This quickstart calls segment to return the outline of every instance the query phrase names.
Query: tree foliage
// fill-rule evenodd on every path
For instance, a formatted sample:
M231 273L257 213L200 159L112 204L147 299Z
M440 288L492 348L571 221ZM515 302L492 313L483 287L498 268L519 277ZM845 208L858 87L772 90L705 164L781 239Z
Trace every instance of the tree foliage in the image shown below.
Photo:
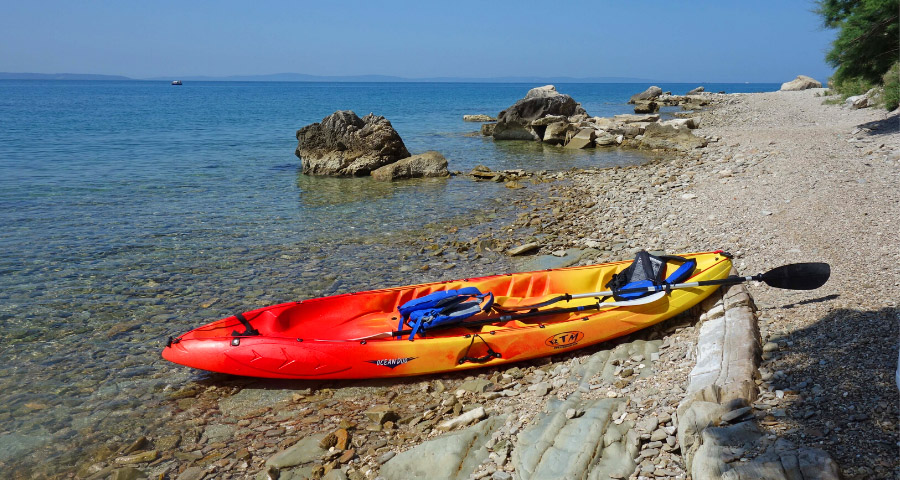
M834 41L832 50L826 55L826 60L836 69L833 79L838 84L854 79L859 79L875 84L880 83L883 76L900 57L900 0L819 0L817 12L822 16L826 27L839 29L837 37Z

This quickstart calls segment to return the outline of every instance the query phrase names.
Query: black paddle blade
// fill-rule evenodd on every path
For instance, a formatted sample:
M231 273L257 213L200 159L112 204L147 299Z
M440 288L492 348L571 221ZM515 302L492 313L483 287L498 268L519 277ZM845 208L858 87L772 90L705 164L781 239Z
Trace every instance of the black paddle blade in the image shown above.
M815 263L804 263L790 264L775 268L761 275L761 280L772 287L784 289L799 290L811 290L819 288L826 283L830 276L830 264L817 262Z

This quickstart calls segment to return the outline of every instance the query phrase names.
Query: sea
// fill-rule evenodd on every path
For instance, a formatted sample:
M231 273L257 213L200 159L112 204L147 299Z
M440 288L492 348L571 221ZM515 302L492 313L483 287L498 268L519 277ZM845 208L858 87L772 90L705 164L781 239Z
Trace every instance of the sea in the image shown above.
M227 378L170 364L159 357L167 337L239 311L316 296L515 269L516 265L499 255L428 270L422 246L464 228L474 237L515 220L521 198L541 199L539 185L521 191L459 175L448 178L381 183L367 178L320 178L301 174L294 132L340 109L386 116L413 154L436 149L448 159L450 171L467 172L477 166L550 172L640 164L648 160L642 153L613 149L571 150L530 142L496 142L478 135L479 124L462 121L463 114L496 114L521 99L534 84L488 83L385 83L185 82L181 87L154 81L10 81L0 81L0 477L65 476L85 462L98 443L131 441L138 435L155 436L166 429L171 393L194 381L213 386ZM557 84L556 89L577 99L592 117L631 113L628 98L650 86L643 84ZM778 90L778 84L703 84L707 91L734 93ZM698 84L658 84L663 90L682 95Z

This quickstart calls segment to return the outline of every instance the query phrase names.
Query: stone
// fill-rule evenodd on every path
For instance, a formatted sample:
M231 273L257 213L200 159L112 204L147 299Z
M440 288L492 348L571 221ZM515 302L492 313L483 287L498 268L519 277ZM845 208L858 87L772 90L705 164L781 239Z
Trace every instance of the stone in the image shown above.
M632 123L645 123L650 124L659 121L660 117L658 114L646 114L642 115L632 114L620 114L613 117L614 121L625 124Z
M335 468L331 470L322 477L322 480L347 480L348 478L347 474L340 469Z
M592 128L582 128L565 144L565 148L580 149L592 146L595 135L595 130Z
M491 479L494 480L512 480L513 476L509 473L501 470L500 471L496 471L491 475Z
M144 478L147 478L147 474L142 471L137 469L133 467L125 467L115 470L113 476L109 477L113 480L136 480Z
M795 91L804 90L812 88L821 88L822 84L814 79L804 75L799 75L793 80L782 84L780 91Z
M459 386L459 389L474 393L484 393L488 387L493 385L493 383L486 379L482 378L477 378L465 382Z
M539 396L545 396L549 393L552 388L551 384L548 382L541 382L536 384L529 387L528 390L533 391Z
M540 248L541 247L540 243L532 242L507 250L507 254L510 256L514 256L523 255L527 253L531 252Z
M659 103L652 101L635 101L634 114L645 114L654 113L659 111Z
M651 100L656 98L660 96L663 92L661 88L657 86L651 86L646 90L638 94L633 95L630 99L628 103L630 104L634 104L639 101Z
M270 457L264 464L268 467L272 467L280 469L292 467L315 461L328 451L319 447L321 441L325 438L324 434L308 435L303 438L290 447Z
M548 124L544 132L543 141L545 143L556 145L561 145L565 143L567 136L570 132L574 131L575 127L567 122L556 122Z
M562 115L546 115L548 116L541 117L532 121L531 124L532 127L548 126L554 123L565 123L571 125L567 117Z
M686 95L695 95L704 92L705 90L703 86L699 86L687 92Z
M620 143L624 139L619 139L617 136L604 131L599 131L596 135L593 143L597 146L611 146Z
M378 168L371 172L371 175L374 179L382 181L391 181L401 179L437 177L449 177L448 164L446 159L441 153L434 151L428 151L421 154L411 156Z
M552 97L560 95L556 89L554 85L546 85L541 87L536 87L529 90L524 98L525 100L536 98L543 98Z
M797 455L798 461L798 465L804 479L827 480L837 480L841 479L840 469L828 453L820 449L814 448L800 448Z
M481 125L481 127L480 132L482 136L492 136L496 123L485 123Z
M151 450L149 451L140 452L118 457L115 459L115 463L121 465L126 465L150 462L159 458L159 450Z
M631 421L616 425L610 420L624 403L622 399L606 399L592 400L582 403L574 399L577 394L564 401L554 398L548 400L545 412L538 415L525 430L519 433L516 447L512 452L512 461L518 478L548 479L567 478L627 478L637 468L634 459L638 456L639 438L631 428ZM583 409L583 418L576 420L566 418L566 412L570 409Z
M579 103L567 95L561 94L551 85L530 90L525 97L498 114L497 122L492 134L495 140L542 140L546 126L532 126L533 122L540 118L552 115L558 115L566 117L586 113Z
M482 114L476 114L472 115L463 115L463 121L468 122L492 122L497 119L488 115Z
M381 455L377 458L377 462L380 464L384 464L386 463L396 456L397 452L393 451L388 451Z
M372 422L380 425L390 421L395 421L399 420L399 416L389 405L375 405L363 414Z
M178 480L202 480L206 473L206 468L198 466L192 466L187 468L179 474L176 478Z
M865 94L861 95L853 96L847 98L845 101L845 105L849 107L854 109L858 109L865 108L870 106L870 101L869 97Z
M361 118L351 111L338 111L326 117L321 122L308 125L298 130L296 135L298 143L295 153L301 160L303 173L308 175L363 176L378 168L410 156L402 140L389 121L382 116L371 114Z
M460 426L468 425L484 418L487 416L486 412L483 407L479 406L452 419L446 421L438 425L437 430L450 430Z
M656 430L659 424L658 419L656 416L651 415L640 420L635 426L635 427L639 432L648 433L652 432Z
M411 478L435 478L436 473L442 478L457 480L468 479L482 463L488 459L490 452L487 446L495 432L506 423L507 417L502 415L491 417L468 428L453 431L424 442L398 454L382 466L379 473L386 480L403 480Z
M669 120L662 122L660 122L662 125L673 126L680 129L695 129L699 127L699 121L697 121L692 117L690 118L682 118Z
M731 423L747 415L752 412L752 407L743 407L738 409L732 410L726 413L721 416L721 422Z
M698 148L704 147L708 144L707 140L701 137L694 136L690 131L677 128L673 126L656 123L652 123L647 126L638 147L645 149L657 149L683 151L689 151Z

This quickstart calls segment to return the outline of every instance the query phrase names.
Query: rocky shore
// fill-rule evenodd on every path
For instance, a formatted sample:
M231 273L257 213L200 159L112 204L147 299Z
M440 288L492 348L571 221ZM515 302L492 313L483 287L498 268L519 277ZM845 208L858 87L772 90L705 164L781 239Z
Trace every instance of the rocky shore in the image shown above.
M745 403L718 410L717 423L753 430L740 445L723 445L714 453L727 455L716 471L736 470L730 478L751 478L742 465L792 471L792 478L838 478L828 459L832 458L846 478L895 478L898 474L898 391L894 381L900 318L900 245L896 234L900 217L900 138L898 114L823 105L822 89L730 95L706 94L710 104L694 134L708 145L657 158L644 166L554 174L548 195L521 200L522 213L516 223L472 239L449 237L434 249L467 256L534 243L530 262L556 259L554 265L626 259L641 248L671 252L725 249L734 254L737 271L748 275L790 262L826 261L834 267L832 280L816 292L796 292L749 285L752 301L733 302L736 309L754 307L759 349L747 352L759 365L741 391ZM167 395L173 407L171 435L128 439L115 451L104 445L80 465L80 478L270 478L391 479L453 471L460 478L676 478L699 477L695 464L702 427L688 436L682 405L699 378L697 345L717 318L726 318L727 300L723 297L687 314L614 342L508 368L385 382L273 382L231 379L185 385ZM489 180L520 182L531 175L511 173L515 181L494 173Z

